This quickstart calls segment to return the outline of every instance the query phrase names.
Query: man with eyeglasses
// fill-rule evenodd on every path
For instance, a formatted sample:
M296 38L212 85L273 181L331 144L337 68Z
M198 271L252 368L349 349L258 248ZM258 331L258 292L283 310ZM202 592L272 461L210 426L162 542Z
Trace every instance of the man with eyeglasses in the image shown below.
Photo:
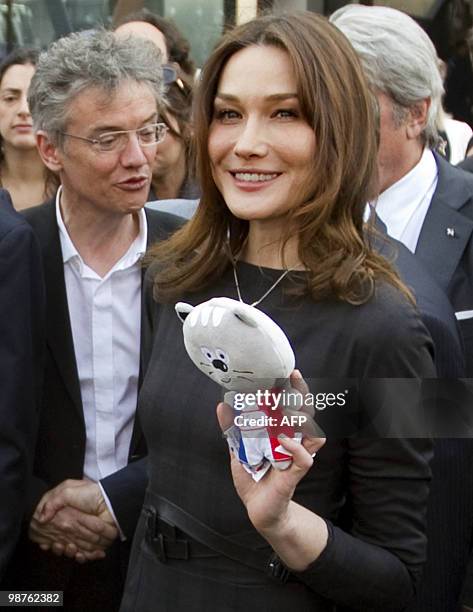
M27 589L64 591L64 610L118 610L131 535L120 522L120 505L129 503L115 486L106 485L119 470L145 453L135 415L140 369L142 255L151 241L166 235L179 224L175 216L144 211L157 144L165 138L166 126L159 122L158 111L162 94L162 75L155 69L160 62L159 53L151 42L138 39L119 39L109 32L101 31L70 35L52 44L41 56L28 95L39 152L46 166L59 175L61 185L55 199L24 213L36 234L42 249L47 295L47 350L44 389L35 461L34 484L29 493L29 526L18 549L11 586ZM101 482L104 502L95 513L88 514L72 507L63 507L47 522L40 520L41 499L54 499L65 482L79 487L91 482ZM124 532L119 534L113 515Z

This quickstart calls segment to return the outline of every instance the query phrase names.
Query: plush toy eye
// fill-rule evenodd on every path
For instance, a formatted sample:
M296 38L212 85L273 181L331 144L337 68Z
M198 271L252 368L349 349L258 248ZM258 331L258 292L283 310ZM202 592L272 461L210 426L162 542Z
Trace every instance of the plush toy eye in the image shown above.
M221 349L217 348L216 351L216 358L220 360L227 364L229 363L229 358L227 354Z
M211 362L212 362L214 358L214 354L213 353L209 348L205 347L201 347L201 351L205 358Z

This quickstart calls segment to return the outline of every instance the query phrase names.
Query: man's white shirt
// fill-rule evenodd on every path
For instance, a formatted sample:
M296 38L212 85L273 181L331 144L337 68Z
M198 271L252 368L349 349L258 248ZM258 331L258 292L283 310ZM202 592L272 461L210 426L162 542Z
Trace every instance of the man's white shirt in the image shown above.
M425 149L419 163L408 173L378 196L377 200L370 205L375 207L377 215L387 227L387 233L404 244L411 252L415 252L422 226L438 182L438 171L435 159L431 150Z
M419 237L425 218L438 183L438 169L432 150L425 149L419 163L407 174L381 194L376 201L370 203L365 212L365 221L369 218L371 207L374 207L378 216L385 223L389 235L403 243L411 252L415 253ZM457 320L473 319L473 310L454 312Z
M139 234L124 255L103 278L86 265L70 238L61 215L59 190L56 199L56 213L62 251L67 298L86 429L86 445L84 467L84 477L97 481L115 472L127 464L137 402L140 354L142 257L146 249L147 239L147 223L144 210L139 211Z

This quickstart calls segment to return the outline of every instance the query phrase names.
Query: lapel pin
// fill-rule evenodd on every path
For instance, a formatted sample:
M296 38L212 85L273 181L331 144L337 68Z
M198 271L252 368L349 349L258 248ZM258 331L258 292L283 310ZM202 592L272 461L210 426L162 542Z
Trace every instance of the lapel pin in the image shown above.
M455 232L454 228L452 228L448 227L447 229L446 227L446 235L449 237L455 237Z

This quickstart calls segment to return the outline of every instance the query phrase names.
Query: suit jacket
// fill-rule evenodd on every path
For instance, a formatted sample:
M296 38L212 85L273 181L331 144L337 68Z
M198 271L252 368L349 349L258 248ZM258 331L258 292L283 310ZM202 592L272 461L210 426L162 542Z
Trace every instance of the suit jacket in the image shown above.
M375 249L394 264L402 280L412 292L416 300L418 311L434 342L435 350L435 361L438 378L443 379L453 379L465 376L465 361L463 351L463 347L453 309L446 295L420 260L402 243L387 235L385 224L376 216L375 225L380 235L375 236Z
M473 177L453 166L434 153L438 168L438 183L422 227L415 253L447 295L457 315L465 351L467 377L473 377L473 197Z
M437 439L435 443L435 458L432 466L433 480L429 503L427 524L429 545L427 563L417 599L410 610L431 612L457 609L473 537L473 441L469 439ZM473 378L473 176L451 165L434 152L438 170L438 183L421 229L415 255L445 293L458 316L463 317L458 322L465 355L465 375ZM470 392L467 381L448 382L448 393L438 403L448 422L451 408L456 408L448 401L452 397L460 397L459 406L466 409L471 408ZM444 357L437 354L437 360L441 365L439 378L458 378L461 374L446 373L443 367ZM434 335L432 327L426 323L438 348L439 344Z
M428 407L434 421L435 415L448 413L445 425L453 431L451 438L435 440L432 467L432 481L427 513L427 561L416 599L408 608L408 612L440 612L457 609L468 560L470 535L473 529L473 477L470 472L473 461L473 445L470 439L453 438L461 434L463 409L469 406L468 393L463 381L459 380L464 376L465 366L461 341L452 308L445 294L439 287L421 261L401 243L389 237L388 241L379 241L378 250L395 264L402 279L414 293L421 318L429 331L434 342L437 373L445 392L435 404L429 400ZM382 231L386 226L377 218L377 227ZM427 387L425 397L436 396ZM453 400L448 406L444 399L445 395ZM426 388L432 381L425 381Z
M0 188L0 209L10 213L14 211L14 209L12 201L10 195L8 191Z
M0 500L0 582L19 535L22 517L25 511L28 481L31 477L38 416L39 398L44 350L44 287L39 247L30 227L13 209L8 192L2 189L0 193Z
M457 164L456 163L456 167L471 173L473 173L473 157L469 156L464 159L464 160Z

